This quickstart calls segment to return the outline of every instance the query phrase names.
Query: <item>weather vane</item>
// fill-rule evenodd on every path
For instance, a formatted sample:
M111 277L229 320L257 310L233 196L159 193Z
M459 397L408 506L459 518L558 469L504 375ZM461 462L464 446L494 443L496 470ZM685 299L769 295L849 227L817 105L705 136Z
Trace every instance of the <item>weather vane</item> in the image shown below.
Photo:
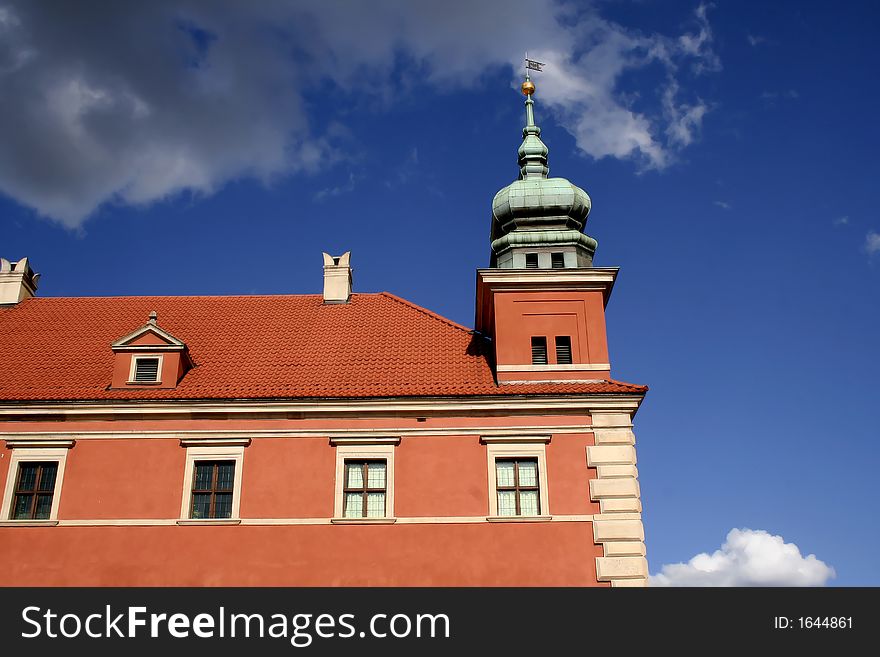
M527 71L529 70L542 71L545 64L529 58L526 52L525 62Z
M526 51L525 61L526 63L525 80L521 86L522 93L529 97L529 102L531 96L535 90L535 86L530 79L529 70L539 71L543 70L544 63L533 60L528 57L528 53Z

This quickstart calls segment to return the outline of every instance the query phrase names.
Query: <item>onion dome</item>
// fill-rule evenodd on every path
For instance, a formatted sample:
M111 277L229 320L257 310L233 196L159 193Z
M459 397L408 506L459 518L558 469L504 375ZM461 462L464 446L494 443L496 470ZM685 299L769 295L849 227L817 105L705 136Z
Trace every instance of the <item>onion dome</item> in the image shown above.
M502 189L495 195L492 205L492 266L505 268L544 267L559 267L561 262L566 267L591 266L597 242L583 232L591 207L591 199L585 191L564 178L549 178L548 149L540 138L541 130L534 122L533 101L535 86L527 75L521 89L526 96L526 124L523 130L523 140L518 150L519 179Z

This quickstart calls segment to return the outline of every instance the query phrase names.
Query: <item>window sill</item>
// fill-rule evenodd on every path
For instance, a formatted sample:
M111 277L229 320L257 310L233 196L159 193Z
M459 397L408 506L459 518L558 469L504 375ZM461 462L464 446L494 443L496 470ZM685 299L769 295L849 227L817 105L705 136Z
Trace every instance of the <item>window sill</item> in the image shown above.
M486 519L489 522L516 522L520 523L527 522L545 522L553 520L551 515L542 515L540 516L487 516Z
M126 385L131 386L159 386L163 383L160 381L125 381Z
M240 518L232 519L209 519L185 519L177 520L176 524L182 526L216 525L238 525L242 522Z
M378 517L356 518L335 517L330 519L331 524L392 524L396 523L397 519L392 517Z
M0 522L0 527L26 526L33 527L45 527L58 525L58 520L9 520Z

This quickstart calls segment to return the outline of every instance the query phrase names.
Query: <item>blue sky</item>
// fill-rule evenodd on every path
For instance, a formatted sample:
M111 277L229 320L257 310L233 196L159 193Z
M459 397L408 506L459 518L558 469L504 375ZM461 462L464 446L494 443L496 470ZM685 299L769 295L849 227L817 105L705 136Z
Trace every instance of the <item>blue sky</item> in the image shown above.
M488 265L490 205L494 192L514 180L524 109L517 89L524 50L549 65L536 76L536 117L550 151L551 175L564 176L588 191L594 202L586 232L599 240L595 264L622 267L607 313L613 376L652 387L635 420L650 572L706 552L746 570L749 556L724 538L734 528L764 529L835 569L832 585L880 585L876 426L880 265L880 217L868 190L877 188L880 107L875 31L880 12L872 3L604 2L559 5L551 1L424 4L382 1L370 5L266 2L251 10L238 3L165 2L128 4L80 3L76 7L0 1L0 253L7 260L28 256L42 278L39 293L44 296L316 293L321 285L321 252L352 251L356 292L390 291L467 325L473 325L474 269Z

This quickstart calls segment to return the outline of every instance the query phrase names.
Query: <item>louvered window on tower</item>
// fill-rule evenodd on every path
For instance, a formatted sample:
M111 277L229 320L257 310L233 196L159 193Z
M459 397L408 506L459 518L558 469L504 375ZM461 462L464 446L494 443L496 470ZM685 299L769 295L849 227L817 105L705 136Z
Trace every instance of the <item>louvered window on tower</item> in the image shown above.
M538 253L526 253L525 256L525 262L526 268L538 268Z
M568 336L558 336L555 338L556 354L556 360L557 364L571 364L572 362L571 338Z
M531 337L532 364L537 365L545 365L548 363L547 356L547 342L546 337L541 336Z
M157 382L159 370L159 358L136 358L134 375L133 380L136 382Z
M564 253L551 253L551 267L554 269L561 268L565 268L564 259Z

